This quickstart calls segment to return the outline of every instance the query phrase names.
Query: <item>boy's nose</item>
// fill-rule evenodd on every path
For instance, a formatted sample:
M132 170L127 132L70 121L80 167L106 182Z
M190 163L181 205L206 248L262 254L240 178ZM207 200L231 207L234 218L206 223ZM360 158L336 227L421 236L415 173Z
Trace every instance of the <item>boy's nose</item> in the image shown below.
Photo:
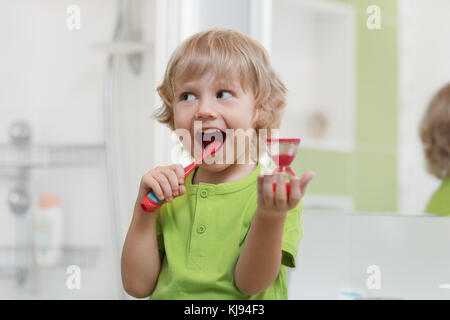
M200 101L198 105L197 111L195 114L195 120L210 119L214 119L217 117L217 113L215 111L212 106L213 101L212 103L210 100L205 99L205 100Z

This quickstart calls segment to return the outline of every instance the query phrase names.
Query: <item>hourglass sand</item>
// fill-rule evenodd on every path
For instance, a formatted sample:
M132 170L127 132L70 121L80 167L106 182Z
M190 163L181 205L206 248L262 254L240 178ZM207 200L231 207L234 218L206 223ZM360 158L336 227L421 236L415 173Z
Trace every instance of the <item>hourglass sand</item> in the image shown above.
M271 158L275 163L278 167L271 173L274 174L281 172L285 172L287 176L287 180L289 181L292 176L296 176L292 169L289 167L297 154L297 152L301 139L297 138L295 139L267 139L267 149L268 153ZM287 181L286 186L286 191L289 196L290 190L290 185ZM276 183L273 183L273 190L275 193L276 187Z

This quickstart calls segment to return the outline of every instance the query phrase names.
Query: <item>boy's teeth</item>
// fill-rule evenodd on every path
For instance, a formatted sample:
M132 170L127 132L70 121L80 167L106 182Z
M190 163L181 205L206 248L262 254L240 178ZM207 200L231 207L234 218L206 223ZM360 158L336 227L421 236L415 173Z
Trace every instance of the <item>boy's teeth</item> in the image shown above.
M213 133L218 132L218 133L222 132L218 129L208 129L202 132L205 133Z
M217 137L218 135L222 135L222 134L221 130L217 129L208 129L202 132L203 137L204 136L209 137Z

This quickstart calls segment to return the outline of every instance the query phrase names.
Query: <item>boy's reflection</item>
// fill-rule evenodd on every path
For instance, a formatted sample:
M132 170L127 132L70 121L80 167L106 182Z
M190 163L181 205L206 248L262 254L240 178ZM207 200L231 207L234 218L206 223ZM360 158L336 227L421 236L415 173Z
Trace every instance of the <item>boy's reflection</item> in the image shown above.
M442 181L440 188L433 195L426 209L426 212L444 216L450 216L450 123L450 82L437 92L431 101L423 117L420 129L420 135L423 142L428 171Z

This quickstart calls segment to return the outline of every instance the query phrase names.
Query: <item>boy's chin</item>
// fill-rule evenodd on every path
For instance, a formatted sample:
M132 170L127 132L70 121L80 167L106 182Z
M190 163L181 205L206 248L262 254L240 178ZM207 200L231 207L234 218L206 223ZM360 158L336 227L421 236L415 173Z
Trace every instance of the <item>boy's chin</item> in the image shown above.
M258 163L256 162L245 162L243 163L235 161L230 163L218 162L211 161L209 162L204 161L199 165L202 166L202 169L212 173L216 173L221 172L231 167L246 165L254 165Z
M203 169L210 172L219 172L223 171L233 164L219 163L214 163L216 162L210 163L206 163L204 160L203 163L199 166L202 166L202 170Z

